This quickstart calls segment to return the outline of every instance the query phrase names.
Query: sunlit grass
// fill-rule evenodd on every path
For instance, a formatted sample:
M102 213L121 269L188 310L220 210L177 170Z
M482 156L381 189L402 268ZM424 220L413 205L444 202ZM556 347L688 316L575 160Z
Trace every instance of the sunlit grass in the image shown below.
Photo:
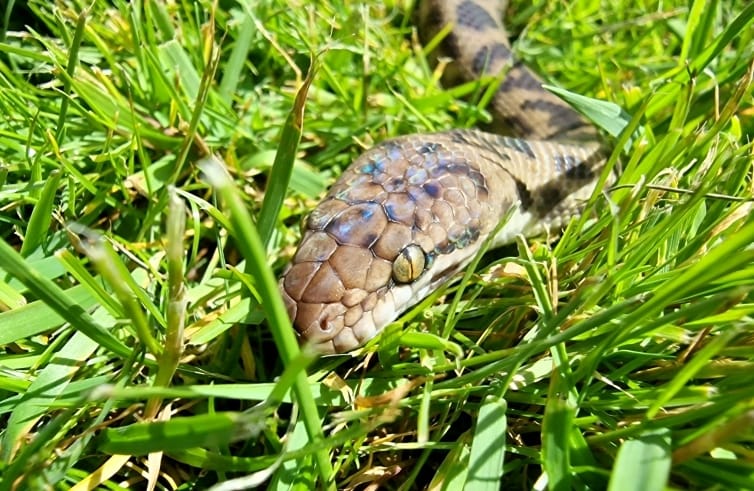
M481 125L489 120L481 101L486 87L476 83L444 89L417 41L409 3L364 6L350 2L95 2L8 2L0 40L0 212L0 489L68 489L73 485L187 487L203 489L235 477L274 488L344 488L367 482L400 489L585 488L600 489L753 488L752 444L754 341L754 224L751 217L752 177L754 7L744 2L514 2L510 27L521 56L553 85L620 105L632 119L623 135L607 140L621 169L620 181L555 241L535 237L480 257L477 269L418 305L357 354L316 360L296 346L273 280L293 254L301 221L330 182L365 148L393 135Z

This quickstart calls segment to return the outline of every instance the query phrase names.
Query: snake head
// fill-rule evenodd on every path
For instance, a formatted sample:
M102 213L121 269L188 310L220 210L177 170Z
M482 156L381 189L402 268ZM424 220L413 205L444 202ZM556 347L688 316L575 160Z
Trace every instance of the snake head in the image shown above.
M395 245L400 236L397 230L391 230L370 247L339 243L325 231L309 231L305 236L293 261L280 280L280 288L289 314L300 337L315 346L318 351L327 353L348 351L363 344L377 334L381 328L393 320L417 299L416 288L427 278L422 278L428 266L430 256L417 244ZM378 256L375 249L388 258Z
M475 249L468 246L479 240L483 223L495 223L485 217L498 203L488 200L485 179L462 153L453 150L454 143L446 136L437 143L416 137L404 137L383 142L362 155L346 170L306 221L304 235L295 256L280 281L280 288L291 319L301 339L312 344L321 352L344 352L360 346L373 337L386 325L464 265Z

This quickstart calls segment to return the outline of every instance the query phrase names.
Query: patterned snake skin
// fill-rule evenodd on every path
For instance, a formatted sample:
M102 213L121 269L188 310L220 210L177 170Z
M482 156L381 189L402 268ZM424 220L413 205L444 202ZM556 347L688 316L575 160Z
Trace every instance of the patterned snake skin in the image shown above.
M411 135L385 141L363 154L345 171L308 218L299 249L280 281L281 291L300 338L325 353L342 352L359 347L401 314L467 265L486 238L513 207L513 214L492 242L492 247L511 242L517 234L532 235L560 227L580 210L581 204L591 195L604 163L595 129L557 97L541 88L541 79L513 59L501 21L505 5L495 0L424 1L420 11L420 26L425 42L450 23L454 28L442 43L443 55L454 59L446 74L454 79L473 79L486 74L505 75L490 108L498 124L506 126L527 139L519 139L473 130L453 130L440 133Z

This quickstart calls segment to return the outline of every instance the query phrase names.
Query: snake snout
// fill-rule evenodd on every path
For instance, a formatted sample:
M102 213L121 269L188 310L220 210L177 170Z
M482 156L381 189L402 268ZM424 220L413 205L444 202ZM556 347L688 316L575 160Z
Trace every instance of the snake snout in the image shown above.
M290 267L285 272L280 282L280 289L285 301L289 315L300 337L313 345L320 351L328 352L348 350L362 344L376 333L374 319L384 296L384 291L389 285L393 271L392 263L375 255L370 248L348 244L339 244L325 231L308 231ZM412 263L405 266L409 275ZM405 258L404 262L410 262L412 258Z

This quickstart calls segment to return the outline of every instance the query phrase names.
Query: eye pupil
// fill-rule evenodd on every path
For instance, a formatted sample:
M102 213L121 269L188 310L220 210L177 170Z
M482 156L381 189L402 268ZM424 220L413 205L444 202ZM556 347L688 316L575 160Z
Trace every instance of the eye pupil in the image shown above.
M404 248L397 257L393 263L393 269L392 273L393 279L396 283L409 283L417 279L423 273L426 263L426 259L424 251L417 245L411 244Z

